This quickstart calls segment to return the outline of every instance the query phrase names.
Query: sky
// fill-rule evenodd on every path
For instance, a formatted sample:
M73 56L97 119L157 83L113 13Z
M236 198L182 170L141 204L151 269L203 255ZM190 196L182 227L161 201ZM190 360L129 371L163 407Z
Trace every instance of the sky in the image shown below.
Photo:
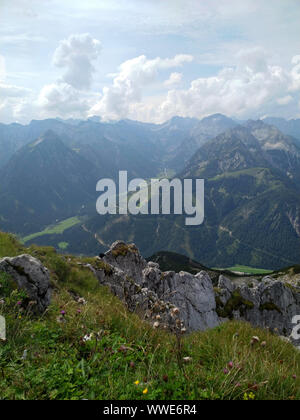
M0 0L0 123L20 122L25 125L33 119L56 118L86 118L96 115L107 121L127 118L147 122L161 123L175 116L202 118L215 112L241 119L271 117L300 118L300 38L299 34L300 0L83 0Z

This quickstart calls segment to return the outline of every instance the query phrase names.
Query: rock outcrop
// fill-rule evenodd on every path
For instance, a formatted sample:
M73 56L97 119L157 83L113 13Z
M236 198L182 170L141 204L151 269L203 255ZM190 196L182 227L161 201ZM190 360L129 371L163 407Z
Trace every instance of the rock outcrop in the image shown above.
M128 245L123 242L119 241L114 243L102 259L104 266L94 270L101 284L109 286L112 292L125 301L130 310L137 310L145 312L146 316L156 319L160 317L162 325L167 326L174 317L174 309L178 307L182 329L193 330L204 330L219 325L219 320L216 311L216 305L212 283L206 271L199 273L195 276L185 272L161 272L159 265L153 262L147 262L140 254L135 245Z
M107 253L98 260L97 267L93 269L101 284L109 286L112 292L124 301L130 310L145 314L145 318L156 320L160 319L160 326L169 326L174 320L173 314L174 308L179 308L181 328L191 331L196 330L204 330L215 327L225 320L232 319L249 321L252 325L269 329L283 336L290 336L293 327L292 320L294 316L300 314L300 288L283 281L277 280L269 276L262 279L254 277L252 284L235 283L223 275L219 276L218 287L213 288L213 284L209 275L206 271L202 271L195 275L183 272L176 273L172 271L162 272L156 262L146 262L135 245L128 245L123 242L119 241L114 243Z
M24 254L13 258L8 258L8 257L0 259L0 272L4 272L8 274L11 279L16 283L18 287L26 292L32 304L32 308L41 314L46 310L50 303L51 297L50 277L48 271L39 260L29 255Z
M232 319L241 319L249 322L254 326L258 326L263 328L267 328L283 336L290 336L294 326L292 322L294 316L300 315L300 288L281 281L275 280L272 277L268 276L259 281L255 281L251 287L244 285L236 287L232 282L223 276L220 276L218 287L216 290L217 312L220 317Z

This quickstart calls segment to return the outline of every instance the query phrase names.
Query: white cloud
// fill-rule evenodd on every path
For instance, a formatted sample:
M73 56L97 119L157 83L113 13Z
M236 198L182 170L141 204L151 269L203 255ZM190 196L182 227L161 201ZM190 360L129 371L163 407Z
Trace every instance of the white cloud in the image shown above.
M41 115L45 117L47 116L60 117L83 117L88 109L89 105L88 101L80 96L78 91L70 85L66 83L53 83L43 87L39 95L37 103L41 110Z
M66 68L66 72L62 77L62 81L77 89L86 89L90 88L92 80L92 75L95 70L92 63L98 58L101 50L101 42L93 38L90 34L75 34L60 42L54 53L53 60L54 65L62 68Z
M0 57L0 82L5 80L6 72L5 63L5 59L1 54Z
M149 59L144 55L135 58L124 62L120 66L119 71L114 77L112 86L103 88L102 97L100 101L91 109L90 114L100 114L105 119L115 119L128 117L130 114L131 107L142 101L143 88L153 83L157 78L159 70L165 70L171 68L184 66L182 65L193 61L193 56L181 54L171 58L167 58L163 59L159 57L153 59Z
M170 87L176 85L177 85L182 81L183 75L184 74L180 73L174 72L173 74L172 72L168 80L165 81L164 84L166 87Z
M18 121L24 119L24 111L26 116L28 109L28 105L32 100L32 90L27 88L14 85L6 83L6 79L5 58L0 55L0 109L1 121L4 122Z
M280 105L284 106L289 104L293 101L293 97L290 95L288 95L277 99L277 103Z
M156 97L148 97L142 101L144 91L147 86L155 81L159 69L174 66L192 60L187 55L185 59L176 58L164 60L159 58L148 60L144 55L121 64L119 73L115 76L112 86L103 88L103 95L99 103L91 109L90 114L96 113L107 119L130 118L145 121L162 122L176 115L187 117L201 117L218 112L242 118L258 118L264 115L279 115L289 117L299 115L300 71L300 56L293 57L290 69L278 65L270 64L270 58L263 48L256 47L248 49L244 49L235 55L235 66L225 67L213 76L207 77L200 77L192 81L188 89L179 89L173 82L181 81L182 73L172 73L167 81L162 84L166 87L174 86L164 96Z
M287 70L279 66L268 64L268 56L259 48L240 52L237 56L237 62L235 66L225 68L215 75L207 78L202 77L192 81L188 89L173 89L168 92L166 97L159 106L155 105L156 113L156 121L163 121L175 115L194 117L199 117L218 112L243 118L258 117L264 114L275 115L282 111L282 106L293 106L287 110L297 115L298 110L295 106L296 101L299 100L300 82L300 57L294 57L292 70ZM293 89L293 95L286 94ZM275 104L280 104L280 110Z
M88 109L91 107L91 99L95 95L89 94L83 89L90 89L92 82L92 77L95 70L92 63L98 58L101 50L101 43L89 34L73 34L68 37L68 39L60 41L53 55L53 64L60 68L65 68L66 70L62 77L58 78L55 83L48 84L43 87L38 95L37 104L40 110L40 117L57 116L64 118L74 117L75 118L84 118Z
M298 56L294 56L292 60L293 67L291 72L292 78L292 83L290 87L291 92L292 91L296 91L300 89L300 55L296 55Z
M0 99L13 98L19 98L27 96L31 93L31 90L23 87L19 87L17 86L0 83Z
M27 122L29 118L32 118L36 111L33 104L34 98L31 91L25 88L21 88L17 86L7 85L0 84L0 109L1 121L5 123L16 122Z

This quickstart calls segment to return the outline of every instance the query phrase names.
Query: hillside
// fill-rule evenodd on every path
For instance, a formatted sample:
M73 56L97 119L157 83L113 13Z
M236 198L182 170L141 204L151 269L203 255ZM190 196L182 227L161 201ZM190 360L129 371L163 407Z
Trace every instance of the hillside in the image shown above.
M15 232L28 244L50 245L63 252L87 255L104 252L114 240L134 241L144 255L148 257L159 251L169 251L185 255L210 267L232 267L238 265L271 270L299 263L300 232L299 217L300 202L299 197L300 149L296 140L262 121L247 121L241 125L219 113L200 120L189 118L175 117L163 124L146 124L128 120L106 123L94 118L84 121L70 121L52 120L34 121L27 126L12 125L0 127L6 138L0 138L0 143L5 146L8 142L16 149L24 141L24 147L13 153L9 161L1 168L0 209L0 229ZM177 175L182 178L205 178L205 220L203 225L191 228L186 226L182 216L98 216L94 206L98 195L95 190L96 182L102 178L116 178L118 170L128 170L128 177L149 177ZM53 126L51 139L40 141L45 136L33 137ZM77 220L74 224L69 225L67 220Z
M214 329L200 333L187 334L178 342L173 334L156 329L127 310L123 304L98 282L90 270L84 267L86 259L60 256L51 248L30 247L25 249L11 236L0 232L0 257L14 256L25 252L39 259L50 271L53 288L52 303L43 317L34 316L23 308L24 295L13 287L4 276L0 273L2 303L0 307L0 314L5 315L7 322L7 342L0 342L0 363L2 374L0 380L0 392L3 399L134 399L148 400L183 399L187 400L200 399L233 400L260 399L300 399L299 389L300 363L299 352L291 345L266 331L253 328L242 322L227 322ZM262 344L251 345L252 336L258 336ZM89 263L97 263L90 258Z
M2 229L26 234L34 232L42 226L49 224L57 219L63 219L79 213L82 207L93 201L95 186L97 179L97 169L88 161L64 145L60 138L53 131L47 131L43 136L20 149L0 171L1 182L0 197L0 212Z
M230 267L236 265L242 265L272 270L299 263L300 242L299 231L299 186L295 181L298 176L297 170L300 154L296 145L290 140L271 127L262 123L248 122L244 128L240 126L229 130L204 144L196 153L179 176L183 178L205 178L205 220L203 225L191 228L185 226L183 216L118 216L92 217L85 224L88 230L96 233L101 242L99 246L108 246L110 242L119 239L135 242L145 256L149 256L161 250L183 254L210 267ZM270 144L283 144L284 150L266 147L266 137Z

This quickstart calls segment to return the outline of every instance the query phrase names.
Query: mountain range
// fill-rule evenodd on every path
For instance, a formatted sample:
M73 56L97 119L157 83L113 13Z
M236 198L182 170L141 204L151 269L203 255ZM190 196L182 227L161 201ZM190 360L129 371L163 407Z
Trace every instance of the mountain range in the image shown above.
M211 267L230 267L236 264L272 269L299 263L300 235L300 197L299 193L300 169L300 120L267 119L255 121L239 122L217 113L201 120L175 117L163 124L147 124L134 121L102 122L96 116L86 121L73 120L63 121L58 119L35 121L26 126L15 124L8 125L0 124L0 229L17 233L28 243L49 244L73 253L92 254L102 252L115 240L134 241L146 257L163 250L180 253ZM205 220L203 226L185 227L183 216L126 216L97 216L95 206L97 195L95 188L98 180L102 178L117 179L119 170L127 170L129 178L137 177L146 179L159 176L205 179ZM75 220L64 225L65 220Z

